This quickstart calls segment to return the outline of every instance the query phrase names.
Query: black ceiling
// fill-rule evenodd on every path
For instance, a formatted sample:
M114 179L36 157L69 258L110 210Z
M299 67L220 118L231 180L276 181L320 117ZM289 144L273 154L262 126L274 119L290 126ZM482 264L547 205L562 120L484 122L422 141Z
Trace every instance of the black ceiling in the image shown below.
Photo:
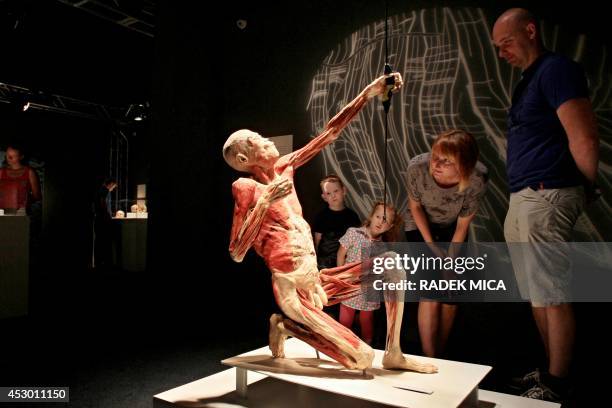
M0 82L26 87L32 90L61 95L114 106L149 100L152 78L154 54L154 39L55 0L0 0L0 31L3 53L0 69Z

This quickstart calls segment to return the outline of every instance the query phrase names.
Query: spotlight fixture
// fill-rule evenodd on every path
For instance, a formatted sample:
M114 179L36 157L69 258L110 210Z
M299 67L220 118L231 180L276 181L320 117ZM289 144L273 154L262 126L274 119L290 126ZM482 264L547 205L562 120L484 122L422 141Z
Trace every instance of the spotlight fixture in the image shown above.
M140 122L148 118L148 103L143 104L131 104L126 112L125 117L129 120Z
M134 121L142 121L143 119L143 115L139 114L138 114L134 117Z
M26 112L31 106L31 102L29 98L26 94L18 94L13 97L13 99L14 109L18 112Z

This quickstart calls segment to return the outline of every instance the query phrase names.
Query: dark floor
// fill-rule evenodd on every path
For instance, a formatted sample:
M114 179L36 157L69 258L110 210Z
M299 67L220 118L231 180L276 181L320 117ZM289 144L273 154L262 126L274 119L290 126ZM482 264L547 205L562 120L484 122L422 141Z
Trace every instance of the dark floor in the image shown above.
M49 272L32 277L29 317L0 320L0 386L70 386L70 404L29 404L34 407L151 407L153 395L222 370L221 359L265 345L267 338L267 317L274 307L270 297L257 302L252 299L219 300L219 296L198 295L197 282L186 282L183 289L176 278L169 285L161 278L152 278L145 273L85 270L80 273L69 273L60 278ZM512 374L529 371L541 362L542 353L527 304L462 304L459 310L447 357L456 360L491 365L495 368L482 384L482 388L507 392L504 385ZM598 400L601 392L593 394L595 377L608 365L609 334L603 330L611 307L607 304L576 304L579 333L574 371L576 395L565 407L603 406L586 400ZM416 325L416 304L407 304L403 334L403 348L406 353L420 354ZM377 315L378 334L374 346L384 349L384 315ZM17 407L28 407L28 403L20 403Z

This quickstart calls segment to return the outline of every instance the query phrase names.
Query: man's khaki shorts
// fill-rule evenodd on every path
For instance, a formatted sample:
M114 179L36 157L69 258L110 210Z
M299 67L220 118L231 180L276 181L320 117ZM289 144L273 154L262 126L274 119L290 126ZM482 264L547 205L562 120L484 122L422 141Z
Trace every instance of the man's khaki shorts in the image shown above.
M571 302L571 264L565 243L570 241L574 226L584 207L584 193L583 186L566 188L533 190L529 187L510 195L509 209L504 224L504 235L509 247L512 262L519 289L522 297L529 300L534 307L542 307Z

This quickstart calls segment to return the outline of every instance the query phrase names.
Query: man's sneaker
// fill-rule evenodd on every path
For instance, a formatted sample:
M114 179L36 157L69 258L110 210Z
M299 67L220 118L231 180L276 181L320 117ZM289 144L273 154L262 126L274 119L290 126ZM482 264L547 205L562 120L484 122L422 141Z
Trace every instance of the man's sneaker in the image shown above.
M515 377L510 380L509 388L515 391L524 392L529 389L540 383L541 376L540 372L537 368L536 370L526 374L521 377Z
M532 399L543 400L553 402L562 403L564 399L563 396L551 390L550 388L543 384L539 383L528 390L520 396Z

